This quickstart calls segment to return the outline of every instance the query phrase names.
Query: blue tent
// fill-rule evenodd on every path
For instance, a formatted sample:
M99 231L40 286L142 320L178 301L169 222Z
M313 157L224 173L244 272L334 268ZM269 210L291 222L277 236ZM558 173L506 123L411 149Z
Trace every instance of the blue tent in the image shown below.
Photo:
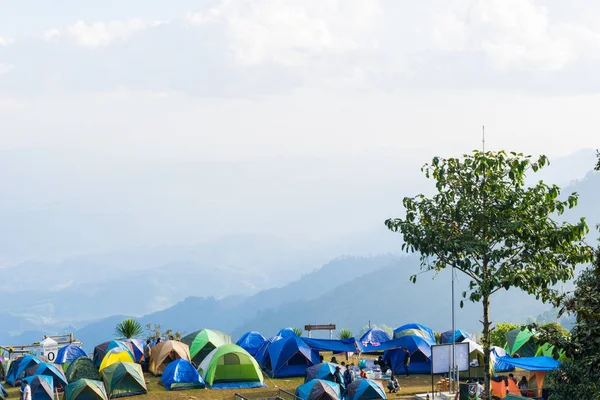
M7 383L14 387L25 375L26 369L41 362L36 356L27 355L13 361L10 366L7 374L5 379L6 383Z
M133 351L134 361L138 362L143 358L144 352L145 343L143 340L139 339L126 339L122 341L128 344L130 344Z
M557 369L560 367L560 362L550 357L544 356L532 357L512 358L508 356L503 357L499 357L499 361L513 366L514 367L523 369L529 371L549 371Z
M1 393L3 397L7 397L8 395L3 385L0 382L0 395Z
M410 359L409 373L414 374L431 374L431 346L428 341L419 336L405 336L398 339L398 343L403 347L384 352L384 360L392 366L392 370L394 374L404 374L404 352L403 348L408 348L411 360Z
M387 399L385 392L376 382L368 379L360 379L355 381L348 385L347 394L347 400L356 400Z
M299 337L295 335L294 336L280 339L275 341L268 346L261 367L274 377L289 377L304 376L307 368L320 362L320 358L318 352L312 349Z
M386 332L379 328L375 327L367 330L363 336L357 341L363 345L379 346L382 343L389 341L390 339Z
M289 328L284 328L279 331L276 336L285 337L283 338L288 337L297 336L293 329L288 327Z
M466 332L462 330L459 329L454 331L454 335L453 332L452 331L448 331L441 333L441 344L445 344L452 343L452 337L454 336L454 341L457 342L461 342L465 340L466 339L470 339L470 335Z
M236 344L244 349L254 357L261 347L267 340L258 332L250 331L241 336L241 337Z
M29 382L31 393L31 400L53 400L53 378L49 376L39 375L23 378L23 381Z
M335 400L341 398L340 386L338 384L328 381L316 379L299 386L296 390L295 396L303 400Z
M429 328L423 325L414 323L409 323L411 324L406 324L394 330L394 339L400 338L404 336L409 336L414 335L419 336L428 341L430 345L435 345L436 343L434 332Z
M338 365L331 363L327 362L323 362L307 368L305 375L305 383L310 381L314 379L320 379L324 380L333 381L335 370Z
M70 344L66 346L59 349L56 357L55 364L62 364L69 363L80 357L87 357L87 354L78 346L74 344Z
M31 367L26 370L26 376L36 376L41 375L53 378L53 388L58 389L62 391L68 384L67 380L61 368L49 363L41 363Z
M311 349L319 351L330 351L336 353L357 352L356 340L353 338L351 338L340 340L322 339L302 338L302 339Z
M263 345L259 348L254 356L257 362L262 366L263 366L263 364L267 362L267 357L268 355L267 350L270 345L271 344L276 341L282 339L280 336L275 336L268 338Z
M180 390L204 388L205 384L195 367L188 361L184 359L177 359L167 365L161 377L161 384L163 384L167 390Z

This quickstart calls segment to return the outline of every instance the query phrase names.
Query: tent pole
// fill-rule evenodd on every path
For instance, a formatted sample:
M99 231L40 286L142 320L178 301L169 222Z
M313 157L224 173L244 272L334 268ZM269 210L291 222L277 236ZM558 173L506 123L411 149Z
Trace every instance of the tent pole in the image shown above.
M455 287L454 289L455 283L455 268L453 262L452 269L452 367L453 375L451 379L455 377L454 372L456 364L455 357L455 346L456 342L455 327ZM454 384L452 379L450 385L450 393L454 393Z

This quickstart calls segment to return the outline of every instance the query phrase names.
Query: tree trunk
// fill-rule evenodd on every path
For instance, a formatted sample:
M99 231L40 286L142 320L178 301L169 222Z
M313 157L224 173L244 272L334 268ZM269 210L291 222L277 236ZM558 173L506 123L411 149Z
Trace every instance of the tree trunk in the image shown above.
M491 370L490 357L491 349L490 351L491 341L490 330L489 307L489 296L484 294L483 299L483 336L482 340L484 349L484 381L485 399L490 400L492 399L491 392Z

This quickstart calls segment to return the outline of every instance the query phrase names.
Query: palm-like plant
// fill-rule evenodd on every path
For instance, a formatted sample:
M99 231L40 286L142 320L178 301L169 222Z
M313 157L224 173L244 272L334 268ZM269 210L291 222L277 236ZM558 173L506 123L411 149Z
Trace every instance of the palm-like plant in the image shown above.
M303 330L297 327L293 327L295 328L292 328L293 332L299 337L302 335L303 331Z
M340 329L337 336L339 340L342 340L352 338L353 336L352 332L348 329Z
M120 322L119 322L115 328L115 335L120 338L130 339L133 338L138 337L142 335L144 331L142 325L136 320L129 318L127 318Z

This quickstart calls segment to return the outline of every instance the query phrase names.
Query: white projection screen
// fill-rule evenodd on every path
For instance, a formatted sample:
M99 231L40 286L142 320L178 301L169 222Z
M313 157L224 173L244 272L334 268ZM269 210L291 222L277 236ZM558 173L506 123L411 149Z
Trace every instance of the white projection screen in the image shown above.
M433 374L442 374L447 373L451 370L452 362L452 344L448 344L446 345L435 345L431 347L432 353L432 368ZM456 349L455 361L458 366L459 372L469 371L470 364L469 363L469 343L455 343Z

